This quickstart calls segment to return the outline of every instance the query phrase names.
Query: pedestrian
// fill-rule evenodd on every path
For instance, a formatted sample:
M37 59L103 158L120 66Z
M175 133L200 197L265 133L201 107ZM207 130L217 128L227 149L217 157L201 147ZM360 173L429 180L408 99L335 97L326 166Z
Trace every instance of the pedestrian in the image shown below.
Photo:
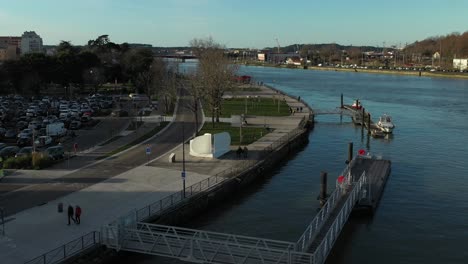
M248 150L246 146L244 146L243 150L243 154L244 158L247 158L248 156Z
M296 112L299 112L299 107L297 107L296 110Z
M241 146L239 146L236 152L237 158L240 158L241 156L242 150Z
M303 111L303 107L301 105L300 110L301 113Z
M300 95L299 97L298 95L298 101L302 100L301 99Z
M76 222L76 220L74 218L74 209L72 205L69 205L68 208L68 225L70 225L70 219L74 221L73 222L77 223Z
M80 206L78 205L76 205L75 212L75 222L76 224L80 224L80 218L82 211Z

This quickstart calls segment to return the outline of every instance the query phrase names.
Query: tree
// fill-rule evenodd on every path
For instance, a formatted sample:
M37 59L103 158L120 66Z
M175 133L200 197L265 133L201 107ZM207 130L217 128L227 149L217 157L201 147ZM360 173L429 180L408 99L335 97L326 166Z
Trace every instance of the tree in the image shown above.
M142 48L137 49L133 49L125 53L122 58L121 63L123 70L125 76L135 84L137 83L137 79L140 74L149 70L153 62L153 54L150 49Z
M233 65L225 55L223 46L221 44L217 43L210 37L205 39L193 39L190 44L196 56L199 58L194 85L201 91L205 101L210 108L212 120L212 126L215 127L215 121L219 123L219 118L221 111L222 95L223 97L225 91L229 90L232 86L234 77L238 69L237 65Z

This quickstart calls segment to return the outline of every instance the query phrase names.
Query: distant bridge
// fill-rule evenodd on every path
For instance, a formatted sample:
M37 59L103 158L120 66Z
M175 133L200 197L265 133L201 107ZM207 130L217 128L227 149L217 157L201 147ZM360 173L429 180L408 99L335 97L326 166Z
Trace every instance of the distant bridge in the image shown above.
M154 55L154 57L164 58L168 58L180 60L183 62L188 59L195 59L199 58L193 55L185 54L156 54L158 55Z

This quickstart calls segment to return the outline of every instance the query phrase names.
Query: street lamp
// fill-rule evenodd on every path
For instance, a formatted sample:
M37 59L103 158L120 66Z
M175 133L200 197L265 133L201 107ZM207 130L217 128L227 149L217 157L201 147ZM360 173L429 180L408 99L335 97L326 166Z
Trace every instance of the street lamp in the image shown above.
M185 179L186 179L185 162L185 133L184 129L185 125L184 126L185 122L183 120L182 123L182 162L183 166L181 174L182 179L183 183L183 198L187 197L186 196L186 190L185 192L186 186L185 188L186 184Z

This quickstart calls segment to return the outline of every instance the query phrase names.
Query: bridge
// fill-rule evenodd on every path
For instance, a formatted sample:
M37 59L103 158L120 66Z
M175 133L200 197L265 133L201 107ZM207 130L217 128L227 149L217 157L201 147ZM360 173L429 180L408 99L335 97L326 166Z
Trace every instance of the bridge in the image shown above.
M102 227L100 240L108 247L117 250L121 250L174 258L195 263L246 264L254 263L271 264L275 263L282 264L319 264L324 263L341 231L353 210L357 208L376 209L378 202L386 181L390 173L390 161L378 157L364 156L358 156L353 159L343 172L344 180L336 183L336 187L324 205L296 242L283 241L221 233L139 222L137 214L127 216L109 225Z
M188 59L195 59L199 58L193 55L185 54L156 54L158 55L154 55L154 57L164 58L168 58L180 60L180 61L184 62Z

